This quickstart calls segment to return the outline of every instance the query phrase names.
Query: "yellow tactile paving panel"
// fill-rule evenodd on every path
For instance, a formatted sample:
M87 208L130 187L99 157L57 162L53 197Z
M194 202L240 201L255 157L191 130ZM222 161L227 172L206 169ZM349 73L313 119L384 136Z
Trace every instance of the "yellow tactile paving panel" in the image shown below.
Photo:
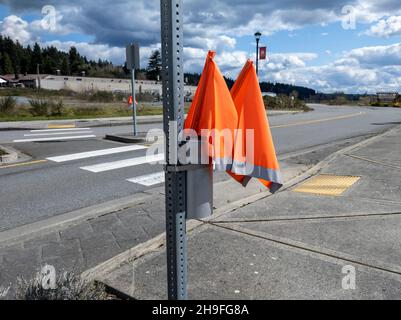
M318 175L308 180L304 183L292 190L295 192L314 194L318 195L335 196L340 196L360 179L360 177L354 176L323 175Z
M49 124L48 127L48 129L61 129L74 128L76 127L75 124Z

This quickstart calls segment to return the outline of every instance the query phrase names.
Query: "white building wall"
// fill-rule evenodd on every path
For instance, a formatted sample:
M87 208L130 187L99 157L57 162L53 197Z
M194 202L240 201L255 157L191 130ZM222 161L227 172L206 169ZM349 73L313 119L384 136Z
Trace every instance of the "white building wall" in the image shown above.
M119 79L97 78L82 77L60 76L53 76L51 75L41 80L41 88L49 90L60 90L64 89L77 92L100 91L114 92L118 91L127 93L127 94L131 92L131 81L127 79ZM136 92L150 92L162 95L162 86L161 82L136 80ZM185 86L185 92L194 96L197 87L193 86Z

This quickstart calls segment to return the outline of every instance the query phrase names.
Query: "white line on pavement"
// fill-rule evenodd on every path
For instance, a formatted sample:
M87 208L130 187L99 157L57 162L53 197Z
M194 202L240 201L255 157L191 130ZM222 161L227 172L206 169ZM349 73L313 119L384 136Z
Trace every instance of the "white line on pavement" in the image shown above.
M147 146L134 145L130 146L114 148L98 150L87 152L78 153L66 155L47 158L47 160L48 160L60 163L60 162L64 162L82 159L90 158L94 157L114 154L127 152L132 151L147 149Z
M164 182L165 180L165 173L163 172L159 172L155 173L138 177L129 179L127 179L127 181L145 186L150 187L148 186L153 186Z
M90 128L67 128L63 129L47 129L33 130L29 131L32 133L47 132L51 132L68 131L77 131L86 130L90 130Z
M82 136L76 136L62 137L44 138L33 139L15 140L12 142L16 143L35 142L52 141L56 141L71 140L75 139L92 138L96 138L96 135L86 135Z
M78 132L65 132L47 133L38 133L28 134L24 134L25 137L42 136L62 135L75 134L85 134L92 133L92 131L80 131Z
M80 169L96 173L101 172L113 170L117 169L130 167L145 164L163 162L165 158L164 154L159 154L157 155L147 156L124 160L99 164L85 167L81 167Z

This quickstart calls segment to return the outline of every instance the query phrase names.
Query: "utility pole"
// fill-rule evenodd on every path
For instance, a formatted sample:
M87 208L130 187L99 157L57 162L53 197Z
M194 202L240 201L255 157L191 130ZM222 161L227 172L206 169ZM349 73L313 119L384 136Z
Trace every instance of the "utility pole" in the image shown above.
M40 90L41 86L40 73L40 64L37 64L37 90Z
M161 0L161 29L162 51L162 73L164 129L166 144L166 177L165 181L166 195L166 230L167 264L168 300L187 300L187 241L186 226L187 204L186 197L187 173L177 161L178 147L178 133L184 129L184 107L183 38L183 31L182 0Z

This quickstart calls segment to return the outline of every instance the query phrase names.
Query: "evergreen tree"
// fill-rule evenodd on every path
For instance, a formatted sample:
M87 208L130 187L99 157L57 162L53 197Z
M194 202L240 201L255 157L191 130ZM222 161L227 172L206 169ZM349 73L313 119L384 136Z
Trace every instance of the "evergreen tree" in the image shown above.
M148 79L151 80L157 80L160 76L162 67L161 54L159 50L155 50L150 57L149 60L148 66L146 70Z
M60 71L62 75L70 75L70 71L67 57L64 57L62 61L62 62L61 66Z
M12 63L12 62L8 53L4 53L3 55L2 68L4 73L7 74L14 74L14 69Z
M38 43L35 43L32 54L31 64L30 73L35 74L36 74L37 70L37 65L41 65L40 66L43 64L43 59L42 50Z
M72 46L69 52L69 68L72 75L77 74L80 70L81 62L81 58L76 48Z

